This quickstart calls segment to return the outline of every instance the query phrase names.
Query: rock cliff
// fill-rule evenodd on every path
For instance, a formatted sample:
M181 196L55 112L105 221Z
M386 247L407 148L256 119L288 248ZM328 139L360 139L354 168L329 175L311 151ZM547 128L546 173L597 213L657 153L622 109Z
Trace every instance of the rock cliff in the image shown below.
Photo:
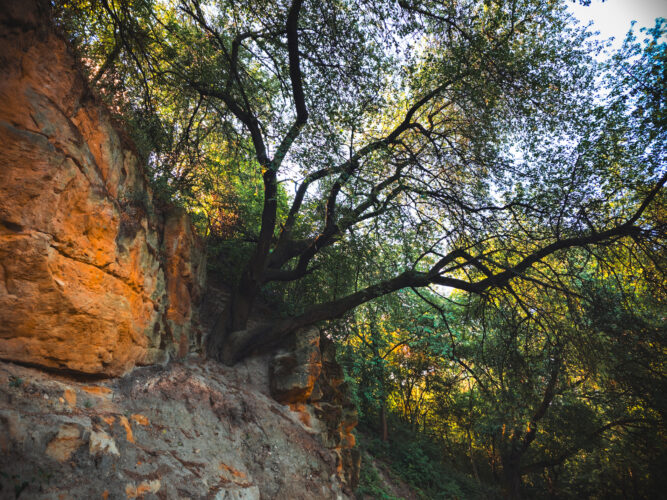
M131 145L113 124L110 116L93 97L64 41L54 33L39 2L8 2L0 11L0 194L0 358L88 374L121 375L136 365L150 364L184 354L198 345L197 306L204 282L204 255L186 214L175 209L157 209L141 164Z
M205 254L186 213L154 201L141 161L131 143L90 91L67 45L50 27L44 1L30 0L0 8L0 289L0 370L0 498L197 498L244 499L275 498L341 498L352 492L358 482L359 456L354 447L355 411L348 398L333 344L315 328L301 331L278 352L259 355L229 369L195 355L202 345L202 333L227 301L226 291L205 286Z

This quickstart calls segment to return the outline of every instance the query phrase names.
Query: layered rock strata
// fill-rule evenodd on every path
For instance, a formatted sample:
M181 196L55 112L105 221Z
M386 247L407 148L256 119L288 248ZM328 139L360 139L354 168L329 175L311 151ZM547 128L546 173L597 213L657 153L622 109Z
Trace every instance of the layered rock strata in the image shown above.
M196 331L197 304L203 285L205 267L203 253L186 214L175 209L157 210L141 163L131 144L116 128L104 107L95 100L64 41L52 31L41 2L9 2L0 11L0 221L0 358L88 374L119 375L138 365L151 364L189 351L199 343Z
M322 445L333 451L336 458L336 470L346 491L351 494L358 485L360 465L360 453L355 447L355 438L351 431L357 426L358 416L354 405L350 400L342 369L335 358L335 344L316 328L308 328L295 333L287 347L274 354L269 367L269 383L272 396L278 401L287 405L298 414L301 421L309 431L317 435Z

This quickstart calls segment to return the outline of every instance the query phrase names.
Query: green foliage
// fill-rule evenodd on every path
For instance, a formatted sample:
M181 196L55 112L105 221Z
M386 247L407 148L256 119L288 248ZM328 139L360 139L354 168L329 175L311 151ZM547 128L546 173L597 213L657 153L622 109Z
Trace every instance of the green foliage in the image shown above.
M239 167L231 172L225 172L222 165L214 177L218 187L208 187L202 190L206 196L197 208L193 210L195 224L199 227L201 233L207 236L207 250L209 271L213 272L224 278L227 283L233 286L237 284L259 236L263 201L263 191L261 181L260 169L250 162L245 168ZM287 212L287 194L281 186L277 192L278 218L283 221Z
M384 488L385 485L382 480L377 470L371 463L371 455L365 454L367 455L362 456L362 464L360 472L359 486L356 491L357 498L365 498L369 497L374 499L389 500L399 500L387 492Z
M475 484L470 478L465 476L443 461L439 440L436 436L426 435L397 420L392 424L392 431L386 443L372 436L371 431L363 422L362 429L359 433L359 446L371 457L377 458L390 466L392 474L408 485L411 491L423 499L464 499L488 498L492 490ZM386 494L382 488L382 484L373 466L369 464L365 466L362 461L362 470L368 477L357 492L369 494L370 488L375 488L378 495ZM372 498L386 498L381 496Z
M235 255L245 250L242 242L256 240L259 230L263 200L262 169L251 153L252 144L241 135L214 104L201 96L170 71L181 65L191 64L194 58L201 57L204 65L215 64L215 59L200 32L190 25L181 23L177 11L166 4L158 4L150 0L127 0L104 2L75 0L59 3L55 8L56 17L85 64L84 68L99 97L106 102L116 118L130 134L139 154L147 163L155 196L161 200L187 208L201 234L212 239L211 248L213 258L221 240L236 240L241 248L232 247L227 259L233 263L207 261L225 269L243 268L244 260ZM278 193L281 218L286 210L287 196L282 187ZM213 67L207 66L201 69L212 77Z
M667 375L664 320L667 303L662 289L642 289L617 269L613 279L590 268L579 284L578 294L559 299L550 294L531 304L536 310L528 316L523 305L499 296L493 301L445 301L430 293L426 307L410 306L411 324L402 323L404 297L396 309L385 309L370 331L362 332L354 324L342 327L348 338L339 358L357 384L351 384L363 419L364 433L379 437L364 441L369 452L393 464L396 472L416 490L421 488L426 498L453 495L468 498L502 488L512 491L503 474L516 461L524 497L541 498L546 490L561 498L623 498L631 490L636 498L653 498L660 490L660 472L666 464L665 401ZM386 403L389 414L389 442L381 441L380 403ZM468 479L449 484L446 476ZM358 310L357 323L370 319ZM441 309L428 311L428 305L439 304Z

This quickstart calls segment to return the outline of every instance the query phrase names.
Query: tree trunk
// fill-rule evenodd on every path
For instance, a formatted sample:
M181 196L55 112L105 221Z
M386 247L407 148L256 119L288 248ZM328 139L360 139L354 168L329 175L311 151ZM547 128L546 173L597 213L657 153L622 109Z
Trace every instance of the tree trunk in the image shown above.
M381 425L382 441L385 441L384 442L388 441L388 429L387 422L386 405L383 401L383 403L381 407Z
M226 337L232 332L240 330L246 330L252 307L260 291L260 287L255 279L248 275L250 273L244 273L239 286L232 296L229 304L230 310L228 317L228 323L226 326Z
M473 474L478 485L481 485L481 481L479 475L476 463L474 457L474 453L472 443L472 436L471 431L469 426L467 430L468 444L468 449L469 457Z
M512 500L521 500L521 477L519 465L519 461L514 458L507 458L503 460L503 486L505 498Z
M232 294L229 301L220 317L216 322L206 341L206 352L209 357L221 361L225 361L231 359L229 351L230 349L230 338L234 332L246 332L247 325L254 302L259 292L260 288L255 280L254 281L247 270L243 276L239 285Z

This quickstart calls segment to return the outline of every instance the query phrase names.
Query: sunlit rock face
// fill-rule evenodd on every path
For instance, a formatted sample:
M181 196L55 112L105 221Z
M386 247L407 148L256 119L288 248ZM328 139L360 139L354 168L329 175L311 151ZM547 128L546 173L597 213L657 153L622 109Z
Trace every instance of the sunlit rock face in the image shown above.
M113 125L109 113L94 99L64 41L53 33L38 2L12 2L0 11L0 224L0 358L90 374L118 375L138 364L149 364L188 352L197 346L197 305L203 284L203 253L186 214L176 210L157 210L144 171L131 143Z

